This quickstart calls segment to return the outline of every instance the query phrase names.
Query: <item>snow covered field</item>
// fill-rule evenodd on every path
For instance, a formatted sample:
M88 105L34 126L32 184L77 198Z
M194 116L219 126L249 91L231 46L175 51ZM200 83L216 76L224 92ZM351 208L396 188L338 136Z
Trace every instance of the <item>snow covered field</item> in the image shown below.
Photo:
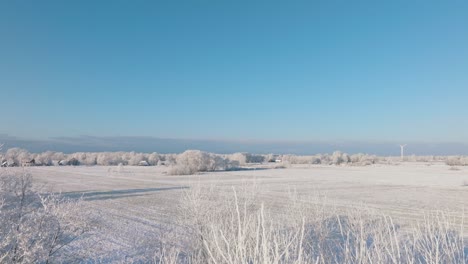
M403 225L417 219L430 210L442 210L462 214L464 208L468 208L468 185L468 168L460 167L454 170L442 163L404 163L397 165L376 165L363 167L339 166L297 165L283 169L274 169L264 165L257 165L238 171L211 172L185 176L167 175L168 167L96 166L31 167L24 169L32 174L36 182L45 183L55 191L60 192L69 197L82 197L90 210L96 210L102 217L100 230L105 248L115 250L113 254L124 257L142 244L161 233L160 231L173 223L179 213L178 206L179 200L184 191L200 186L230 190L232 186L239 188L256 184L260 191L260 200L272 205L281 204L293 190L301 194L321 194L338 207L366 207L393 217L398 223ZM13 168L13 170L23 170L23 168Z
M47 183L55 191L59 191L69 195L81 195L89 203L103 206L116 203L128 205L128 210L151 207L170 209L184 190L194 185L208 186L213 185L237 186L250 182L258 184L267 196L273 200L287 194L288 190L295 189L300 193L318 192L341 204L357 204L364 203L369 206L389 211L409 214L422 209L440 209L461 210L468 207L468 185L468 167L459 167L455 170L444 164L414 163L406 163L398 165L378 165L365 167L297 165L284 169L272 169L261 165L253 166L243 171L213 172L201 173L197 175L182 176L166 175L167 167L136 167L132 166L116 167L97 166L35 167L27 168L36 181Z

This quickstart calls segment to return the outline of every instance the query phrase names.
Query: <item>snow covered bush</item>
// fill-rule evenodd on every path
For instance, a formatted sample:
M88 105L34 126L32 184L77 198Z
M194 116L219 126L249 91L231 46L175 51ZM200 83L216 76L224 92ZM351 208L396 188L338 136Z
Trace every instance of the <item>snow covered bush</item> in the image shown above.
M32 158L32 157L29 152L23 149L17 148L11 148L6 151L6 152L3 158L10 166L20 166L24 163L29 162Z
M377 163L378 163L379 160L377 156L373 155L363 154L364 153L360 153L358 154L354 154L350 156L350 162L354 165L358 165L362 166L371 165Z
M36 154L30 154L34 157L35 161L35 164L41 166L49 166L56 165L61 161L66 159L66 155L64 153L60 152L47 151L42 153Z
M194 174L198 172L202 172L220 170L225 170L230 169L234 167L239 164L237 162L233 162L218 155L197 150L188 150L178 155L175 160L175 165L172 166L168 173L172 175L187 175Z
M321 157L318 155L311 156L299 155L283 155L281 158L282 162L287 162L291 164L320 164L321 162Z
M97 158L96 160L98 165L105 165L110 166L108 165L116 166L121 163L126 165L128 164L128 160L129 158L124 157L124 153L122 152L103 152L97 154Z
M233 160L231 161L236 161L241 165L243 166L246 165L247 161L247 157L246 153L235 153L233 154L227 155L228 159Z
M331 159L331 164L338 165L349 163L351 160L348 154L340 152L341 151L336 151L332 154Z
M68 158L72 159L76 159L80 165L92 166L97 164L97 156L95 153L91 153L80 152L76 153L75 153L68 155Z
M468 166L468 157L464 156L450 156L446 158L446 164L450 166Z
M139 165L143 162L147 162L145 155L141 153L131 153L131 156L129 158L128 165L135 166Z
M149 154L147 158L147 160L150 166L154 166L158 165L158 164L160 160L161 159L159 154L155 152L154 152L150 154Z
M74 245L80 242L80 238L87 232L91 230L86 214L76 201L68 200L54 194L46 194L34 189L31 176L23 172L17 173L8 172L0 177L0 263L44 263L55 262L60 263L76 261L84 257L81 251L73 252ZM85 244L80 244L81 249L87 250Z
M237 153L226 155L229 160L236 161L241 165L245 165L249 163L262 163L268 161L267 156L268 158L268 155L254 154L253 154L245 152L241 153Z

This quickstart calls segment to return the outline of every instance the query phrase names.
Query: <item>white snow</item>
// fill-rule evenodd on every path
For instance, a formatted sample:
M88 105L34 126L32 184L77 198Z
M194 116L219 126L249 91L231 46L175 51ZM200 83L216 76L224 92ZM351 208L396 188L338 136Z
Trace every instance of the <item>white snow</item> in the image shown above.
M142 166L76 166L12 168L1 168L13 170L28 170L37 182L45 183L54 190L70 197L82 197L91 210L100 211L103 219L101 224L103 237L107 243L106 247L123 252L130 247L138 247L140 242L150 240L152 235L172 224L178 213L177 207L178 199L184 191L196 185L209 186L213 185L231 187L254 183L258 184L262 190L261 199L270 203L281 203L291 189L304 194L317 192L325 196L338 206L358 206L362 204L393 217L401 223L419 218L422 211L433 210L443 210L459 212L468 207L468 186L463 186L468 180L468 167L459 167L459 170L451 170L449 166L441 163L404 163L397 165L377 165L361 167L308 165L297 165L284 169L272 169L262 165L257 165L245 170L202 173L197 175L175 176L165 174L170 169L165 166L148 167Z

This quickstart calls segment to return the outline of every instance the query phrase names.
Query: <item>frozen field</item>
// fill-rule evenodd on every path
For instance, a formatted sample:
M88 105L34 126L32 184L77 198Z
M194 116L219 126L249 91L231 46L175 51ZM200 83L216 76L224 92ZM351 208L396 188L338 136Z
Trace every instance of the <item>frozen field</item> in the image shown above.
M176 176L166 175L167 167L106 167L100 166L88 167L84 166L72 167L35 167L27 168L37 182L45 183L56 191L71 197L82 197L89 209L99 211L102 217L102 232L107 243L111 243L114 249L124 252L123 248L129 248L156 234L175 219L178 213L177 204L183 192L195 186L238 187L255 184L260 188L262 201L273 204L280 204L292 189L299 193L308 194L320 193L339 207L365 206L393 217L400 223L404 224L421 217L423 211L440 210L463 213L464 208L468 208L468 185L468 168L461 167L456 170L452 170L444 164L410 163L397 165L379 165L363 167L319 166L295 166L284 169L272 169L259 165L241 171L213 172L187 176Z
M182 192L194 185L210 186L214 185L237 186L252 182L259 186L268 199L274 201L292 189L301 193L318 192L325 195L338 204L359 204L364 203L368 206L392 212L411 215L415 211L423 209L458 210L468 207L468 185L468 168L458 167L456 171L443 164L408 163L399 165L379 165L363 167L319 166L296 165L286 169L269 169L261 165L251 167L247 170L223 172L210 172L187 176L166 175L167 167L141 167L125 166L120 168L99 166L87 167L83 166L73 167L32 167L27 169L34 177L35 181L47 183L55 191L59 191L68 195L83 195L84 200L91 204L101 205L106 208L110 205L120 204L125 205L128 211L157 207L157 211L170 210ZM154 216L159 216L156 210Z

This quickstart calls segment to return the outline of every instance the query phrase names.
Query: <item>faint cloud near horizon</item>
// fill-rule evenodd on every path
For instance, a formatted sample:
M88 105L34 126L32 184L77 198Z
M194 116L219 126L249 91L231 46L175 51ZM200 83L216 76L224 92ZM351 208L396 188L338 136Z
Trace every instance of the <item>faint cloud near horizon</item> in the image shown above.
M247 152L254 153L297 154L303 155L325 153L331 153L335 151L341 151L349 153L364 153L380 155L399 155L399 142L357 142L353 141L331 142L304 142L282 141L228 140L174 139L151 137L100 137L90 136L68 137L56 137L48 139L30 139L0 134L0 143L5 143L4 150L15 147L23 148L31 152L57 151L66 153L79 152L128 151L168 153L179 153L189 149L197 149L210 152L221 153ZM408 145L406 150L408 155L468 155L468 143L446 142L435 143L413 142L404 142Z

